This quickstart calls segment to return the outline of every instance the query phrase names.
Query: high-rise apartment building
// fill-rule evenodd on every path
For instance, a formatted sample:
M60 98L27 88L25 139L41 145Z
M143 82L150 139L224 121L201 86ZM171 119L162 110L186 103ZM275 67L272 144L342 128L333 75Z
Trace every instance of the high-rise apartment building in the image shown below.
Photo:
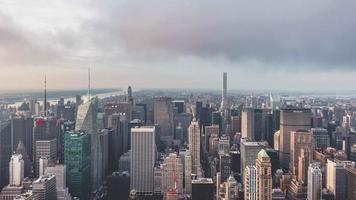
M280 111L280 128L279 143L280 159L281 167L287 169L291 166L289 166L290 160L290 137L291 131L302 130L310 130L311 126L311 116L312 114L310 109L289 108L285 108Z
M271 160L267 153L267 152L263 149L258 153L256 161L257 178L257 182L258 192L257 190L258 198L260 200L272 200L272 169Z
M172 99L169 97L156 97L154 101L154 124L156 124L160 126L160 136L161 140L165 142L169 145L170 145L173 140L174 126L173 106Z
M228 102L226 101L228 101L227 96L227 72L223 72L223 77L222 92L221 102L220 111L224 111L227 107Z
M197 122L194 118L189 127L188 135L189 141L189 149L191 153L192 163L192 173L197 175L199 174L201 169L200 156L200 130L198 120Z
M258 179L257 170L256 166L252 165L247 165L244 171L244 190L245 200L258 200Z
M90 173L91 155L90 151L91 151L90 145L91 145L90 139L90 135L82 131L70 131L65 134L65 144L64 157L65 161L64 162L66 166L66 183L68 186L70 194L74 197L77 197L81 199L85 199L89 198L90 184Z
M321 200L322 198L322 173L320 168L319 163L311 163L308 169L308 174L307 199L310 200Z
M130 182L130 189L135 191L140 194L152 194L154 187L154 169L156 149L155 140L156 131L154 126L142 126L144 127L131 128L131 149Z

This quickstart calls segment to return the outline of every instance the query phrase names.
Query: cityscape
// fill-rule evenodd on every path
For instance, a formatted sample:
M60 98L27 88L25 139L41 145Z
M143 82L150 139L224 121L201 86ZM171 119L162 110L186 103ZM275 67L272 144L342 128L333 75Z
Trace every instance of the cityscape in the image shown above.
M281 0L251 1L179 0L101 0L50 0L0 0L0 200L356 200L356 11L356 1L308 0L289 1Z

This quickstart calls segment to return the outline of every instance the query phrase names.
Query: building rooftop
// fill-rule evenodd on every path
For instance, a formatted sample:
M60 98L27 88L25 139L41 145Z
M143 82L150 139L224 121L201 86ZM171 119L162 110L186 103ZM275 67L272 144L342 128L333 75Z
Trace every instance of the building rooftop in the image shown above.
M213 180L210 178L199 178L195 180L192 180L192 184L213 184Z
M264 150L266 149L262 149L258 154L258 157L265 158L269 158L269 157L266 151Z

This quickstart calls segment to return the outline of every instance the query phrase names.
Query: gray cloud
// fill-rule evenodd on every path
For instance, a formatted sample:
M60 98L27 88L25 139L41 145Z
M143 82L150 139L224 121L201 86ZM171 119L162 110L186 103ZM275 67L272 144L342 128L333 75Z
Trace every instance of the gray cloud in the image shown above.
M269 66L277 65L302 66L317 66L314 68L330 69L334 68L343 69L352 69L356 63L356 39L355 35L356 29L356 1L348 0L341 1L327 0L301 0L297 1L275 0L262 1L256 0L247 1L181 0L156 0L154 1L127 1L123 3L107 6L101 6L101 18L94 22L90 22L95 31L93 35L100 45L106 44L124 46L129 54L146 54L158 57L162 54L183 55L196 56L204 59L219 56L225 57L234 62L241 62L256 61Z

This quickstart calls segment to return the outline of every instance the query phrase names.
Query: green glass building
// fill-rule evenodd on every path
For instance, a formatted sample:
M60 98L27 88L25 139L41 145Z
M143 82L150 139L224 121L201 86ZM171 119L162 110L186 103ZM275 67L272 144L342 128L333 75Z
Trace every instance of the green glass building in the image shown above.
M90 161L91 163L90 154L90 135L82 131L69 131L65 133L64 162L67 168L67 173L66 180L67 186L72 197L78 197L81 199L89 199L90 183Z

